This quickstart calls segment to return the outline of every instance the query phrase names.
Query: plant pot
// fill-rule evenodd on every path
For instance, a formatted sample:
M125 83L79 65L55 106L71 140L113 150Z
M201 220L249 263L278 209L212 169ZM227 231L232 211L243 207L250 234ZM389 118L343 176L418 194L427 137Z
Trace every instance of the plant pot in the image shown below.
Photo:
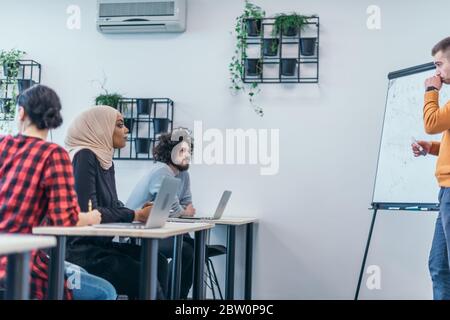
M17 79L18 85L19 93L21 93L35 84L36 84L33 80L29 79L19 79L18 81Z
M5 109L5 101L4 99L0 99L0 113L4 114L5 113L6 113L4 109Z
M281 66L280 64L281 71L281 75L286 76L294 76L295 74L297 63L297 59L293 58L288 58L284 59L281 59Z
M246 23L246 28L248 36L252 37L256 37L260 35L261 31L261 19L257 19L249 18L251 19L246 19L245 25Z
M133 127L133 119L131 118L124 118L124 124L127 129L131 132L133 130L132 125Z
M16 62L16 69L12 68L12 65L10 64L4 63L3 66L3 73L5 77L10 78L17 78L20 72L21 66L19 62Z
M289 37L293 37L298 35L298 32L299 28L297 27L291 27L293 26L287 28L283 28L283 33L282 31L283 36Z
M150 153L151 141L151 139L147 138L136 138L135 143L136 153L139 154L146 154Z
M316 52L316 39L315 37L313 38L301 38L300 41L300 49L301 55L306 56L314 56Z
M167 118L154 118L153 121L154 134L156 135L157 134L164 133L168 132L169 123L169 119Z
M279 39L264 39L263 42L263 52L264 56L276 56L278 53Z
M11 102L11 99L0 99L0 112L5 114L9 114L13 111L14 107Z
M261 75L262 67L261 59L249 58L245 60L245 71L247 76L259 76Z
M140 115L144 114L145 115L150 115L151 107L152 103L152 99L138 99L136 100L137 108L137 114Z

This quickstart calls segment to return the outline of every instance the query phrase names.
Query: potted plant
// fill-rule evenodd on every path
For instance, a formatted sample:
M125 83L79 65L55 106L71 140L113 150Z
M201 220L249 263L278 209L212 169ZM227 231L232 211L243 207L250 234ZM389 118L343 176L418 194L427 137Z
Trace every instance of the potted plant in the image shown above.
M153 125L154 133L155 135L168 132L169 123L169 119L167 118L153 118Z
M19 94L23 92L25 90L29 88L35 84L37 83L31 79L18 79L17 82L18 84Z
M137 138L135 139L135 143L136 153L139 154L149 154L152 140L149 138Z
M260 59L254 58L247 58L245 61L245 71L246 75L252 77L256 76L260 76L262 72L262 64Z
M268 38L263 40L263 52L264 56L276 56L278 53L279 39L277 38Z
M272 31L273 36L279 35L280 33L284 36L290 37L297 36L299 31L303 31L308 23L308 16L301 15L296 13L292 13L290 14L278 14L275 16L275 20Z
M0 53L0 63L3 67L3 72L4 76L8 78L12 78L14 81L18 77L20 68L20 64L19 60L27 53L25 52L20 50L14 49L8 50L10 51L2 50Z
M246 53L247 47L246 39L248 35L245 23L248 19L261 19L265 16L265 12L260 7L253 4L246 0L245 4L244 13L236 18L235 32L236 36L236 47L229 66L231 84L230 89L236 93L241 91L247 94L250 103L255 111L259 116L263 116L263 109L254 103L255 95L260 92L257 82L244 83L243 79L245 78L245 66L247 58L248 58Z
M13 99L9 98L2 98L4 99L0 99L0 111L4 116L5 119L13 119L15 114L15 102Z
M280 63L281 73L281 75L286 76L294 76L297 64L297 59L295 58L283 58Z
M110 93L106 87L107 79L106 75L104 72L102 81L98 80L92 80L92 83L98 83L101 88L103 92L95 98L95 104L98 105L104 105L112 107L117 110L121 112L126 112L127 110L126 106L125 105L125 110L121 110L122 105L120 101L124 98L121 94L114 92L116 93Z
M261 31L261 19L259 18L248 18L247 20L246 18L245 24L247 32L247 35L250 37L256 37L260 35Z
M246 4L243 16L237 18L238 22L242 24L241 28L245 28L246 33L250 37L255 37L260 36L261 32L262 19L265 15L265 12L259 7L253 4L246 0Z
M142 125L140 125L136 128L135 149L136 154L149 154L152 146L153 138L149 138L151 127L152 122L153 124L153 135L168 131L169 119L165 118L149 118L149 120L145 119L140 121L138 118L131 121L136 121L140 124L142 121ZM153 100L151 99L141 99L144 100Z
M13 82L11 86L7 85L11 82L8 80L0 80L0 91L3 95L5 98L1 98L0 99L0 109L3 114L7 117L13 119L15 115L15 108L17 96L17 82ZM9 93L9 88L12 88L11 93L10 95ZM8 96L12 97L10 98L6 98Z
M0 114L2 115L2 119L5 120L10 120L14 119L16 107L15 109L16 103L16 87L17 86L13 85L12 95L10 99L6 97L0 98ZM6 88L5 85L5 81L0 80L0 92L5 92Z
M8 84L12 84L11 99L7 99L3 101L3 110L6 112L7 116L12 118L14 117L16 100L17 92L17 77L19 76L21 67L20 60L26 53L23 51L15 49L8 50L10 51L4 50L0 51L0 63L3 67L3 75L7 78L6 81L0 81L0 91L6 92L8 88Z
M106 90L105 93L100 95L95 98L95 104L98 105L104 105L109 106L115 109L118 109L119 103L123 96L117 93L108 93Z
M264 11L260 10L260 8L250 3L250 4L246 9L246 11L248 7L248 16L244 19L247 35L250 37L255 37L260 36L261 32L262 19L265 15Z
M300 51L301 55L306 56L314 56L316 53L316 48L317 38L313 37L304 37L300 38Z
M151 111L151 108L153 101L152 99L142 98L138 99L136 99L137 110L137 114L140 115L144 114L145 115L149 115Z

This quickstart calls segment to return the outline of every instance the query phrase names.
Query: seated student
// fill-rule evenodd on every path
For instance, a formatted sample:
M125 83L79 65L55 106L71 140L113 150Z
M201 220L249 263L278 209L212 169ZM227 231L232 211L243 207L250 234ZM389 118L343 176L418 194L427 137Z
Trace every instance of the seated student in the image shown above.
M127 202L127 206L131 208L138 208L147 202L155 199L165 176L175 177L181 180L180 186L175 201L172 205L172 217L187 216L193 216L195 213L195 209L192 204L192 199L190 187L190 178L188 173L192 144L185 141L173 141L171 132L160 136L159 142L155 147L153 151L154 160L159 161L154 164L150 170L137 184L131 194ZM182 299L187 298L193 279L193 261L194 243L192 238L187 233L184 237L182 252L182 274L180 295ZM160 240L159 249L164 256L173 257L173 236L171 238Z
M33 227L42 225L65 226L80 226L98 223L101 217L100 213L96 210L85 213L80 212L74 187L73 174L69 156L63 148L53 143L46 142L49 130L61 126L62 118L60 113L61 105L59 98L53 90L45 86L35 85L22 93L18 98L18 108L15 112L20 134L13 136L4 136L0 138L0 233L16 233L31 234ZM74 278L74 285L71 289L69 281L65 283L65 299L91 300L96 299L116 299L117 295L113 286L105 280L90 274L74 265L66 264L66 277L71 275L75 272L79 272L78 276ZM46 299L48 290L48 266L49 258L41 249L33 252L31 256L30 295L31 299ZM6 267L6 257L1 257L0 262L0 279L4 279Z
M127 208L118 199L116 187L113 157L114 148L121 148L125 147L129 130L125 127L123 116L114 108L107 106L96 106L80 114L72 123L68 130L65 142L73 163L76 190L80 207L85 211L90 204L102 214L101 223L120 222L146 221L151 211L151 207L145 204L141 207L134 210ZM112 242L112 238L104 237L77 237L68 242L67 256L68 260L81 266L90 272L106 279L112 283L120 294L125 294L131 299L137 298L139 293L140 259L140 247L132 244ZM165 290L167 275L167 258L160 255L158 273L160 282ZM159 287L158 298L164 298L164 291Z

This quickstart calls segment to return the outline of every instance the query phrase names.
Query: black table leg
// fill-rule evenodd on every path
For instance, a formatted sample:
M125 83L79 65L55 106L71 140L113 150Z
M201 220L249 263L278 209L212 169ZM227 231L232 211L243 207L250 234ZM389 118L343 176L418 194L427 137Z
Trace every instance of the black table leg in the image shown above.
M29 268L30 254L31 253L27 252L26 253L14 254L8 255L7 272L6 277L6 287L5 300L29 300L29 286L30 272Z
M236 229L236 225L227 225L227 247L226 266L226 270L225 293L225 300L234 300L234 288L235 266L235 251Z
M171 293L170 297L172 300L176 300L180 299L181 273L181 264L183 237L183 235L179 235L174 237L174 245L172 263L171 287Z
M57 240L56 247L51 248L50 251L49 277L49 289L48 300L62 300L64 292L64 281L65 277L64 268L65 253L66 243L66 236L57 236Z
M153 239L143 238L141 244L141 263L140 278L141 276L140 285L140 292L139 290L140 299L145 300L156 300L157 296L158 279L157 275L158 271L158 239Z
M194 254L194 268L193 291L193 299L196 300L204 299L204 276L205 254L205 250L206 230L195 231Z
M245 288L244 299L247 300L251 300L252 298L252 270L253 248L253 229L254 223L250 223L246 225L246 249L245 272Z

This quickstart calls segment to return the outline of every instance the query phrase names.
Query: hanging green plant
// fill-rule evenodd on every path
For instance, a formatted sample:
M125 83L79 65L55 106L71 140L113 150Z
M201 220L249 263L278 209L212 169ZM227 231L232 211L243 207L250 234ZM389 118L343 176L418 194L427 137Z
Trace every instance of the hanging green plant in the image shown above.
M260 33L261 19L265 17L265 12L260 7L253 4L246 0L243 14L236 18L236 24L234 29L236 36L236 47L229 66L231 84L230 89L237 93L240 91L247 93L249 101L256 113L260 116L264 115L263 109L254 102L255 97L260 91L260 89L257 82L247 83L243 83L244 73L244 64L247 63L247 56L246 51L247 47L246 38L249 36L258 36ZM256 63L257 68L255 72L260 73L262 68L260 63Z
M3 49L0 53L0 63L3 67L3 72L4 76L8 78L17 79L19 72L20 67L20 63L19 61L26 53L23 51L16 49L12 49L8 51Z
M290 14L276 14L275 19L274 25L272 31L272 36L276 36L280 34L280 32L285 36L297 36L299 31L303 31L308 24L309 16L305 16L297 13L292 13Z
M17 83L20 72L19 72L21 67L20 60L27 53L23 51L16 49L9 50L0 50L0 64L3 68L3 75L5 79L0 81L0 89L1 95L5 97L10 95L10 99L3 99L1 108L3 120L12 120L15 115L15 108L17 96ZM11 90L9 93L9 89Z

